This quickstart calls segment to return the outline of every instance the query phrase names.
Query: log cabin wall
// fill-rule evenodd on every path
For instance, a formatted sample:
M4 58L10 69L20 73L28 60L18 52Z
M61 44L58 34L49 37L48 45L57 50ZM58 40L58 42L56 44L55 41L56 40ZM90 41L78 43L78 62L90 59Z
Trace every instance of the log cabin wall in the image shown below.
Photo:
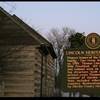
M53 96L54 94L54 90L55 86L54 88L55 84L55 75L54 71L55 73L54 66L54 60L51 56L50 54L46 56L43 56L43 66L40 66L42 65L37 62L38 63L37 66L39 66L43 67L43 72L42 87L42 95L43 97L48 96ZM35 92L36 95L34 96L39 96L40 94L40 90L39 86L40 86L39 82L37 80L38 87L37 88L37 92ZM40 69L37 69L37 70L39 73L38 74L40 77L41 79L41 75L40 71L41 73Z
M46 56L44 56L43 63L43 96L53 96L54 94L54 89L55 87L54 88L55 84L55 73L53 72L55 72L54 68L55 70L54 65L54 60L51 56L50 54Z
M20 97L22 96L27 97L33 96L32 97L36 96L40 96L40 92L41 74L41 54L38 49L31 45L32 46L25 46L22 45L18 46L0 46L0 52L2 52L2 54L0 62L0 80L1 84L0 82L1 89L0 96L9 97L9 96ZM43 96L53 96L54 86L54 65L54 60L51 56L50 54L48 55L43 57L43 76L44 74L43 81L43 85L42 92Z
M1 77L1 85L2 89L1 96L35 96L35 95L37 92L39 97L39 91L40 75L39 73L41 65L41 60L40 62L41 55L37 49L36 49L32 46L1 46L0 49L1 53L3 51L4 56L3 54L2 57L0 65L1 63L1 69L2 67L0 75ZM38 90L38 91L36 90L37 88Z
M49 96L53 96L54 95L55 81L55 72L54 68L55 70L54 66L55 68L54 64L54 60L49 54L48 59L48 66L47 67L48 69L47 74L48 72L47 76L47 80L48 84L47 82L48 86L47 85L48 89L47 87L48 90L48 94Z

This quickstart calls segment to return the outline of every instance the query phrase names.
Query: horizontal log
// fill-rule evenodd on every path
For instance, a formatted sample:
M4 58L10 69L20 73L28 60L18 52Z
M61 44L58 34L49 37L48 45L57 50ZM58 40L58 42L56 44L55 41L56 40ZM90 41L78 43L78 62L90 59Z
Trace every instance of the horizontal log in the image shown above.
M26 56L27 60L30 56L30 58L33 57L33 58L36 57L34 53L17 53L16 55L16 52L12 54L7 56L7 58L17 58L15 59L20 58L25 58Z
M1 68L3 63L4 64L6 65L4 67L8 66L12 66L10 67L15 66L19 64L22 65L27 64L25 65L29 64L33 64L34 67L35 63L38 63L36 62L30 61L26 62L22 61L8 61L10 62L4 61L0 61Z
M28 71L21 71L17 72L13 71L12 72L10 71L6 71L4 72L3 70L3 73L8 74L17 75L15 76L20 75L31 75L35 73L31 70L26 70Z
M21 64L17 65L7 65L5 68L4 66L2 70L13 71L20 70L18 71L23 70L23 71L26 70L34 70L34 68L33 64L26 64L28 65L24 64L19 65Z
M11 61L24 61L22 62L27 61L27 62L30 61L35 61L32 59L26 59L28 58L24 59L17 59L11 58L13 59L2 59L2 61L8 61L6 62Z
M24 82L24 80L28 81L32 80L30 81L36 81L34 79L30 78L25 78L27 77L23 78L16 78L18 77L15 78L3 77L3 80L14 80L18 81L23 80Z
M42 60L38 58L35 58L34 56L32 57L21 57L9 58L2 58L2 62L4 62L4 61L8 63L10 62L8 61L12 61L16 63L17 61L17 63L22 61L23 63L24 61L29 62L27 61L32 62L32 61L35 62L40 62Z
M5 65L2 67L5 69L9 68L7 69L11 68L9 69L14 68L16 69L17 67L18 69L23 68L28 68L26 67L31 68L35 67L35 66L34 62L30 63L32 62L24 62L26 63L22 62L24 63L20 62L8 62L6 63L5 61ZM3 63L3 62L2 61L2 63ZM1 66L2 66L2 65L1 64Z
M16 87L14 86L19 87L24 87L22 86L26 87L24 86L29 87L34 87L34 86L33 82L29 83L31 82L23 83L25 82L21 83L17 83L13 82L15 83L10 82L6 82L6 84L4 84L6 88L7 87Z
M34 45L26 45L28 46L24 45L15 45L17 46L13 45L14 46L10 45L6 45L8 46L1 45L0 47L3 47L1 48L0 49L6 49L4 48L10 49L14 49L23 48L23 51L29 51L36 50L34 51L39 52L39 50L35 48L34 49ZM39 44L38 46L40 46Z
M10 83L17 84L23 84L24 83L25 84L34 83L34 80L27 80L29 81L25 80L19 80L21 81L15 80L4 80L5 83L12 84Z
M5 25L1 28L4 30L20 30L20 31L22 30L18 27L14 27L16 26L12 24L13 25Z
M5 92L10 93L10 92L18 94L16 93L34 93L34 90L33 89L27 90L23 90L19 89L18 91L18 89L14 89L10 90L6 88L5 89L4 93Z
M7 79L33 79L34 77L33 75L29 75L31 76L27 75L16 75L18 76L14 75L8 75L10 74L6 75L8 74L2 76L4 77L2 78Z
M30 91L34 91L34 86L27 86L29 87L25 86L24 87L24 83L23 86L5 86L5 90L4 91L8 90L9 91L27 91L25 92Z
M34 97L34 93L31 93L31 92L30 93L28 92L28 93L20 93L20 92L16 93L16 92L10 92L8 93L8 92L5 92L4 96L2 96L2 97ZM1 96L0 97L1 97Z
M20 74L22 75L18 74L8 74L4 73L6 74L0 74L1 77L0 78L3 77L12 77L10 78L15 77L19 77L23 78L24 77L34 78L34 75L32 74Z

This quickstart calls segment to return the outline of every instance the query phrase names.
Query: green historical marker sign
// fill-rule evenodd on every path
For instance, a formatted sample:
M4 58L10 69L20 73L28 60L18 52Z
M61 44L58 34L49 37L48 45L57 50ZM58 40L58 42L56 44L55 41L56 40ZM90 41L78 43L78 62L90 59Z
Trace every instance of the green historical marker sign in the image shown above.
M100 36L96 33L90 33L85 39L85 44L87 48L81 49L72 50L72 49L67 50L63 51L65 52L65 57L64 61L65 60L64 64L66 68L65 67L66 73L66 80L65 85L66 91L78 92L91 94L96 95L100 95Z

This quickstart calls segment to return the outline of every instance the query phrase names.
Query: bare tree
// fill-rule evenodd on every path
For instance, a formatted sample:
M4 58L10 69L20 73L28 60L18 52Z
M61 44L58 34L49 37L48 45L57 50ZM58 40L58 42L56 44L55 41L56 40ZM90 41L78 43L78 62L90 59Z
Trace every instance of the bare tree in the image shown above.
M59 65L61 68L61 65L62 59L61 59L63 55L63 49L66 48L70 47L70 43L68 39L70 35L75 34L76 33L74 29L71 29L67 27L63 27L65 28L62 28L61 32L59 29L55 28L51 29L50 33L48 33L47 37L48 39L52 44L56 52Z
M57 84L57 76L59 73L62 74L60 73L63 63L63 59L64 51L63 53L64 48L69 48L70 46L70 42L68 40L69 36L76 33L74 29L71 29L67 27L63 27L62 30L60 30L56 28L51 29L50 33L48 33L47 37L48 39L52 44L54 48L57 55L57 59L56 62L57 60L56 65L57 63L56 70L56 77L55 75L56 82L56 86ZM60 86L59 88L60 90L61 93L61 85L59 82Z

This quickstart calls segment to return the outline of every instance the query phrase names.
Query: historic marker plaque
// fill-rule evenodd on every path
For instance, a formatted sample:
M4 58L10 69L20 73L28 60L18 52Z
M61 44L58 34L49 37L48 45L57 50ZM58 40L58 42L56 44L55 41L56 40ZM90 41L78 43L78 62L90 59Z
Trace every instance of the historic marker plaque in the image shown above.
M67 73L67 89L70 90L78 90L87 89L89 91L88 89L100 89L100 50L96 49L93 48L98 48L100 45L100 37L95 34L90 34L92 35L88 35L87 40L84 42L90 42L85 44L88 45L89 49L87 50L66 50L65 54L66 56ZM95 92L93 91L89 90L91 91L89 92Z

